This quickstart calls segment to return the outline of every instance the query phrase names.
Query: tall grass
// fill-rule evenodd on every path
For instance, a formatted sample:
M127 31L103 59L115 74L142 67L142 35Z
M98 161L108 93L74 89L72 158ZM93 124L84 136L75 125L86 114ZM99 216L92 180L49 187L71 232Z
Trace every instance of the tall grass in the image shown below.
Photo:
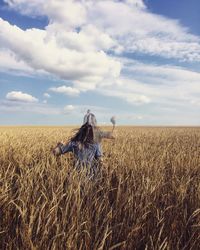
M72 128L52 128L48 127L34 128L0 128L0 245L0 249L85 249L89 250L94 249L131 249L171 249L200 249L200 128L153 128L125 127L117 128L115 142L103 141L104 160L100 177L90 181L84 173L77 173L72 166L72 154L65 155L58 159L51 154L50 149L58 141L69 136Z

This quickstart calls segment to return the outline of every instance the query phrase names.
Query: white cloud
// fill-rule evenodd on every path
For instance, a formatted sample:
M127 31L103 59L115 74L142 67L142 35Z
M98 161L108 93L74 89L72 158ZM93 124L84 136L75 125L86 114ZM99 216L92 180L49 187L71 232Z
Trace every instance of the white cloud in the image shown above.
M153 101L151 96L148 91L145 91L145 89L141 82L137 82L130 79L123 79L122 81L124 85L120 86L115 86L115 88L111 88L111 87L105 89L101 88L98 89L99 93L100 93L107 96L120 98L121 99L132 105L137 105L135 106L142 105L146 105L152 102ZM138 88L137 90L137 86L141 86L141 88Z
M179 110L188 106L196 107L199 103L200 92L199 88L200 74L184 68L167 65L158 65L146 64L131 60L125 60L123 52L154 55L166 58L173 58L179 61L200 62L200 37L193 34L177 20L173 20L150 12L142 0L127 0L121 1L109 0L105 1L83 0L79 1L65 0L6 0L10 7L26 15L37 16L47 16L50 22L43 30L35 29L23 30L0 19L0 54L5 60L6 68L22 71L43 71L71 83L72 87L63 86L50 88L51 91L73 96L77 96L84 91L91 90L97 91L103 95L119 98L133 105L137 105L138 110L141 106L147 107L153 105L160 106L164 110L173 108ZM2 69L5 62L1 58L0 63ZM123 66L123 72L120 71Z
M200 55L199 51L200 47L200 38L192 34L176 20L174 20L158 15L149 12L147 9L135 4L131 6L122 2L114 1L99 1L95 2L91 11L92 13L92 17L97 26L103 27L105 31L123 47L125 52L137 52L145 54L156 55L168 58L175 58L180 60L195 61L200 61ZM143 1L137 1L139 2L144 5ZM118 15L114 14L118 12Z
M85 82L87 82L87 88L94 89L96 85L108 77L115 78L119 76L120 70L120 63L112 58L102 51L95 51L88 49L87 52L82 52L78 50L72 49L66 44L61 46L58 36L58 41L55 34L49 36L48 31L36 29L29 29L24 31L17 27L11 25L7 22L1 19L0 20L0 27L1 31L0 36L1 46L12 51L12 52L18 60L23 61L28 65L35 70L42 70L66 80L71 80L81 88L85 88ZM80 40L78 36L76 40Z
M43 14L46 14L49 18L50 22L53 22L64 23L69 27L75 27L80 26L84 24L86 20L86 11L85 6L78 1L69 0L59 1L51 0L49 1L44 1L43 8Z
M27 75L27 74L29 75L34 73L32 68L27 65L24 61L17 60L14 53L11 51L6 49L0 49L0 59L1 57L0 64L0 71L2 72L6 72L18 74Z
M110 37L112 36L110 36L99 29L94 25L90 24L83 26L79 33L73 30L74 31L63 32L63 28L54 23L47 26L48 37L51 39L52 36L56 36L57 43L58 43L61 48L66 47L70 49L75 50L80 52L95 51L105 50L106 51L113 48L117 48L118 46L117 42ZM58 30L62 31L58 33Z
M190 101L200 96L200 84L199 86L200 78L200 73L180 67L167 65L153 65L141 63L133 60L126 60L126 63L124 60L124 65L125 69L129 76L129 78L133 77L140 82L140 86L137 87L141 89L143 88L142 93L149 95L154 102L161 103L165 102L170 103L176 103L178 104L186 102L186 103L190 103Z
M200 100L200 73L189 70L185 68L167 65L153 65L141 63L133 60L124 60L124 71L126 71L123 76L119 79L120 84L115 84L115 88L112 85L105 88L99 86L98 90L101 94L114 97L117 97L131 104L136 105L145 105L147 108L149 104L158 106L168 108L172 107L179 110L185 107L193 106L198 105L198 100Z
M30 1L24 0L4 0L11 8L16 10L20 12L25 15L32 16L47 16L50 22L55 22L63 24L64 22L66 28L77 26L79 26L85 23L86 17L86 11L85 7L82 3L78 1L68 0L28 0Z
M71 96L78 96L80 93L81 92L77 89L72 87L66 86L61 86L59 87L53 87L49 89L51 91L57 93L59 93Z
M48 93L45 93L42 95L46 98L50 98L52 96Z
M138 7L136 8L146 9L146 7L143 1L141 0L125 0L125 2L131 6Z
M6 98L6 99L12 101L26 102L31 103L38 102L38 99L29 94L21 92L22 91L14 91L7 93Z
M35 102L23 102L16 100L17 101L12 100L12 103L10 100L6 100L4 101L0 101L0 112L3 113L24 113L22 114L30 113L46 115L60 115L62 114L62 110L59 108L53 107L49 105Z
M38 15L47 16L49 20L49 24L46 28L43 38L48 46L44 49L50 51L49 40L56 45L59 49L66 48L77 51L95 51L112 49L117 52L125 51L126 52L135 52L144 53L152 55L156 55L168 58L175 58L180 60L195 61L200 61L200 38L190 33L187 28L181 25L178 20L173 20L163 16L154 14L149 11L143 0L127 0L123 1L107 0L108 1L100 0L101 1L87 0L82 1L66 0L61 1L55 0L5 0L10 7L24 14L36 16ZM35 34L37 38L40 35Z
M66 113L71 112L75 110L75 107L72 105L68 105L64 107L64 112L68 112Z
M23 0L3 0L4 2L8 4L10 8L15 10L18 11L24 15L26 15L37 16L38 14L40 15L42 14L41 9L42 11L41 7L44 3L44 0L31 0L27 1Z
M135 52L144 53L183 60L194 61L200 61L200 37L190 34L177 20L173 20L149 12L142 0L136 0L116 1L112 0L104 1L94 1L90 0L82 1L65 0L61 1L50 0L46 1L42 0L6 0L9 6L14 9L28 15L46 15L50 22L44 30L34 29L28 29L24 31L17 27L10 24L2 19L0 21L1 34L0 35L1 47L9 49L20 62L35 70L42 70L66 80L72 81L77 88L86 90L90 89L94 89L108 79L112 81L120 75L120 62L106 52L110 50L117 53L126 52Z

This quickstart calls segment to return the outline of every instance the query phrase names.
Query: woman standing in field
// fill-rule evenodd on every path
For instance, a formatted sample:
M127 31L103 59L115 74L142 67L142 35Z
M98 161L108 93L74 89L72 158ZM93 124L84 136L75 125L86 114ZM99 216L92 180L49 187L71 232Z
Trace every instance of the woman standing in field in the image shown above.
M112 139L114 139L113 134L112 132L104 132L99 129L96 125L96 119L94 115L92 113L94 119L90 119L92 120L87 119L86 121L77 132L69 141L69 142L65 144L61 143L58 143L56 147L53 151L54 155L59 156L66 153L71 152L74 154L75 158L75 168L79 170L83 167L87 169L89 176L94 176L97 172L101 161L102 153L101 149L100 144L103 138ZM95 119L95 124L94 122Z
M85 115L83 120L83 124L87 123L91 125L93 129L94 139L94 141L97 145L99 150L99 154L101 158L103 156L101 146L102 139L114 139L113 135L113 131L115 126L115 117L113 117L112 116L111 121L113 125L113 129L112 132L108 131L102 131L97 125L97 121L95 115L88 109L86 114Z

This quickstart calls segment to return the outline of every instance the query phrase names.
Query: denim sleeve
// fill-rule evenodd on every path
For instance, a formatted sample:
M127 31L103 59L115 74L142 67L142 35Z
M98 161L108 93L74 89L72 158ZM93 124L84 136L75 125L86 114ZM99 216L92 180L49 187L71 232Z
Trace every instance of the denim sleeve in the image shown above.
M68 152L72 152L73 150L73 146L71 142L67 143L69 144L64 144L60 146L61 152L63 154L67 153Z

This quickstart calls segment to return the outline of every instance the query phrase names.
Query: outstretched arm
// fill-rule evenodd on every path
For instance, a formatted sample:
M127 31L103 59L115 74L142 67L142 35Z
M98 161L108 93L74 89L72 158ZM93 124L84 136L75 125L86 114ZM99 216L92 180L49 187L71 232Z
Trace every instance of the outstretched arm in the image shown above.
M59 155L64 154L68 152L72 152L73 150L72 143L70 142L66 144L60 143L56 144L58 145L53 149L53 154L56 156L61 156Z
M62 154L64 154L68 152L72 152L73 150L72 142L68 142L70 143L60 145L61 153Z

